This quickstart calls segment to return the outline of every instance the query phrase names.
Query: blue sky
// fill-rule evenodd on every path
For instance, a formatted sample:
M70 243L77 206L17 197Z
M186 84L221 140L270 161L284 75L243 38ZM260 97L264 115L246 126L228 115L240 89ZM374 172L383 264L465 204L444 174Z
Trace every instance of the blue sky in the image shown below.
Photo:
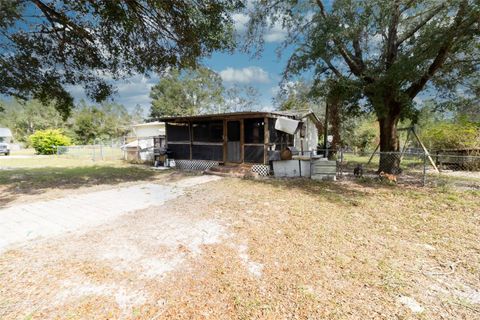
M287 60L289 56L289 52L284 52L279 59L276 50L277 48L285 38L287 32L279 26L275 26L263 35L265 42L265 46L262 56L253 58L252 55L236 50L233 54L229 53L215 53L211 56L202 60L203 64L215 71L222 77L225 87L229 87L236 84L243 85L248 85L257 88L260 94L259 108L264 109L272 109L272 99L278 90L278 86ZM115 83L117 92L112 98L115 102L123 104L130 109L134 107L138 104L144 107L146 113L149 109L150 105L150 97L149 99L150 88L158 82L158 77L153 75L150 79L139 74L124 81L119 81ZM239 37L244 33L248 20L247 14L238 13L233 15L233 19L235 23L236 31ZM77 100L86 99L82 87L73 87L69 90Z

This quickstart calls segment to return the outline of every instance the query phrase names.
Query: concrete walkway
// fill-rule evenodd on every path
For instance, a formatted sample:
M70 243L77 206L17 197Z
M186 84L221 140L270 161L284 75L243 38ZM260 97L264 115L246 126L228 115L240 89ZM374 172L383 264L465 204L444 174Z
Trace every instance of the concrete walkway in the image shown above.
M182 179L175 183L159 184L144 184L77 195L73 195L58 199L18 205L0 210L0 252L4 250L10 245L34 239L38 237L50 237L87 227L97 226L105 223L125 213L163 204L167 200L173 199L183 194L186 188L219 179L215 176L198 176Z

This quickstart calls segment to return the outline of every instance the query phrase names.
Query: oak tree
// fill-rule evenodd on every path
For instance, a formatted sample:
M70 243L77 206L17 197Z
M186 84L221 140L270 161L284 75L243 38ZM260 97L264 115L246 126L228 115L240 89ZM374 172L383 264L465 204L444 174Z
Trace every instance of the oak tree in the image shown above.
M319 0L296 0L274 1L262 0L255 3L249 30L249 45L261 49L261 35L264 29L279 24L289 33L283 47L293 46L294 52L291 56L285 71L286 78L312 70L317 80L323 81L330 79L335 81L337 90L356 92L358 108L375 114L379 122L380 134L380 150L384 152L397 152L399 148L397 125L401 119L415 119L417 112L414 99L424 92L434 92L438 95L455 93L459 87L465 86L478 76L480 56L480 3L476 0L337 0L330 2ZM381 156L380 165L383 171L396 172L399 165L399 157Z
M215 50L226 50L233 47L233 23L229 13L241 7L241 1L235 0L117 0L12 0L0 2L0 94L25 98L36 98L43 102L55 101L58 110L67 115L73 104L73 99L68 90L68 85L82 85L89 97L98 102L103 100L113 92L112 81L137 73L161 72L167 67L195 66L198 57L207 56Z

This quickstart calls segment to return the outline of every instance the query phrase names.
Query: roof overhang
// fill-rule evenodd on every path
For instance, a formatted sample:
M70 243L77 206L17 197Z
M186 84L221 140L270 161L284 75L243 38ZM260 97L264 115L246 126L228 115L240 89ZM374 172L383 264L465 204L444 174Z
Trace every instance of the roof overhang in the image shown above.
M251 112L236 112L230 113L208 114L204 115L184 116L178 116L160 117L151 120L159 121L167 123L184 122L198 121L202 121L230 119L255 118L265 118L263 117L274 118L285 117L293 119L299 120L303 119L307 117L311 117L314 122L320 122L319 118L311 111L307 112L289 112L279 111L263 112L265 111L258 112L255 111Z

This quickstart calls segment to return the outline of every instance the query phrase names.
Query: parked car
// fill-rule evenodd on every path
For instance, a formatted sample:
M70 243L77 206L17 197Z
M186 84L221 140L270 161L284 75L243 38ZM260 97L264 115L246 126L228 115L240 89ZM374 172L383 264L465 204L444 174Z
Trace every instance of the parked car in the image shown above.
M10 145L12 138L12 134L10 129L6 128L0 128L0 154L3 154L7 156L10 154Z

